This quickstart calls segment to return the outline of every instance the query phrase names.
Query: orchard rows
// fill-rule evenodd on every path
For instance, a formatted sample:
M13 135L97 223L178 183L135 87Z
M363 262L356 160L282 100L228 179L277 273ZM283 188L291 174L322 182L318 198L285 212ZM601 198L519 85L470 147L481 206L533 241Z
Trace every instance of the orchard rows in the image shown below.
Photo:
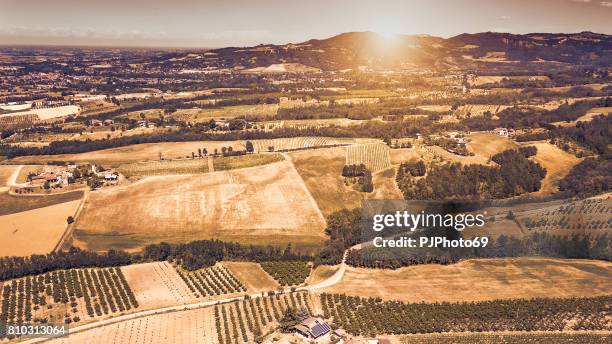
M575 332L571 333L555 332L550 333L534 332L530 333L526 332L518 333L475 333L420 335L407 335L400 338L400 344L497 344L501 343L508 344L538 344L543 343L566 344L586 343L595 344L607 344L612 342L612 334L608 333L593 333Z
M191 272L187 272L179 268L176 270L191 291L196 297L202 297L236 293L242 292L246 291L246 287L227 269L223 266L217 266L206 269Z
M275 326L282 317L284 312L289 308L306 310L309 314L313 314L310 301L307 292L295 292L287 294L278 294L265 297L249 298L245 300L224 305L216 306L214 310L216 325L216 330L218 334L219 344L234 344L260 342L262 335Z
M0 328L7 324L31 324L52 322L56 323L61 322L68 324L81 321L82 314L78 308L84 306L87 314L90 318L124 311L139 307L138 303L120 268L82 269L61 270L14 280L4 283L1 297L2 303L0 317Z
M333 294L321 294L323 316L353 335L402 334L458 332L517 331L605 330L612 330L612 320L610 320L610 308L612 304L612 296L606 296L587 298L514 300L500 300L477 302L451 303L405 303L397 301L383 301L379 299Z
M307 262L299 261L272 261L270 262L264 262L260 263L262 268L283 286L289 286L302 284L310 274L310 268Z

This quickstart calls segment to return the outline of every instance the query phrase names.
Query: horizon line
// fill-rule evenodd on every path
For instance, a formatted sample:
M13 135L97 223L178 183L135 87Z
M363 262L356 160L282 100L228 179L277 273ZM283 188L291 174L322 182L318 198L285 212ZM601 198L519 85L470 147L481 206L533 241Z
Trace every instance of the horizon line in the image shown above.
M258 43L251 45L242 46L234 45L229 45L214 47L209 47L197 45L147 45L146 43L141 45L137 44L98 44L94 43L88 44L25 43L4 43L0 42L0 48L11 47L28 48L91 48L114 49L120 48L123 49L163 49L188 50L192 49L203 50L212 50L228 48L239 48L252 47L266 45L276 45L299 44L313 40L325 40L345 34L356 33L374 33L382 36L386 36L376 31L368 30L362 31L349 31L343 32L322 38L312 38L299 42L271 43ZM503 34L507 34L521 36L537 34L568 35L572 35L584 33L588 33L600 35L611 36L612 34L603 33L586 30L574 32L539 32L517 33L497 31L489 31L470 32L465 32L446 37L427 34L404 34L400 33L394 34L390 37L413 36L425 36L437 38L448 39L466 34L471 35L488 33ZM24 38L23 36L5 36L3 37ZM71 37L60 37L66 39Z

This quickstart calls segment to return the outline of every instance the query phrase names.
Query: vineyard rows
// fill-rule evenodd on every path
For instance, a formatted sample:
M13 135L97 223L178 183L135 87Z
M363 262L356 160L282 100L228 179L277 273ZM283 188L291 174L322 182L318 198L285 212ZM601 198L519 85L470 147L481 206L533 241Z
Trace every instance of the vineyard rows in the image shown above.
M235 344L260 342L261 336L276 325L278 320L282 318L284 312L289 308L306 310L309 314L313 314L307 291L264 297L252 298L245 300L215 307L214 311L219 344Z
M291 138L266 139L253 141L255 152L282 151L289 151L309 148L326 147L342 145L347 145L353 143L352 139L333 138L323 137L295 137Z
M585 298L514 300L499 300L467 303L405 303L397 301L383 301L379 299L333 294L321 294L321 301L324 317L332 320L334 324L355 335L405 334L426 333L461 332L520 331L602 330L612 330L612 321L609 317L612 304L612 296Z
M187 285L193 294L197 297L215 296L219 295L237 293L246 291L246 288L243 283L238 280L228 269L223 266L217 266L191 272L186 272L179 268L177 271L179 275Z
M164 160L141 162L121 165L118 169L118 171L127 177L138 176L149 176L173 174L191 174L204 173L208 172L208 164L206 159L185 159L183 160Z
M11 128L21 126L30 126L39 120L38 116L34 114L26 114L22 115L10 115L0 116L0 128Z
M310 267L307 262L299 261L272 261L270 262L264 262L260 264L263 269L283 286L299 285L303 283L310 274Z
M106 268L102 269L81 269L61 270L35 276L30 276L4 283L2 290L2 303L0 317L0 328L4 328L5 324L30 324L51 322L56 323L62 322L68 324L81 321L83 316L83 306L89 318L126 311L139 306L137 301L122 272L119 268ZM1 333L0 338L5 336Z
M365 164L366 168L372 172L375 172L391 166L389 151L389 149L387 145L383 143L375 143L371 144L355 145L347 147L346 165L354 165Z

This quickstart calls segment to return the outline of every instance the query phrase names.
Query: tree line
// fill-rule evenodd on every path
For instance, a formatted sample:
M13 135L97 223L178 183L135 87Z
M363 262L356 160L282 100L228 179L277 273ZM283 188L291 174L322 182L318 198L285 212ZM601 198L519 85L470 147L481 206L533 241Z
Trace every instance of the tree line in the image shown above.
M237 243L225 242L214 240L201 240L180 244L173 244L163 243L148 245L139 253L129 253L118 250L110 250L104 253L85 250L73 247L66 251L53 252L45 255L33 255L26 257L0 257L0 281L1 281L63 269L91 267L109 267L120 266L150 261L161 261L172 260L182 265L185 269L190 271L212 266L219 260L269 261L288 260L301 261L312 260L312 256L298 253L289 245L284 248L269 246L242 245Z

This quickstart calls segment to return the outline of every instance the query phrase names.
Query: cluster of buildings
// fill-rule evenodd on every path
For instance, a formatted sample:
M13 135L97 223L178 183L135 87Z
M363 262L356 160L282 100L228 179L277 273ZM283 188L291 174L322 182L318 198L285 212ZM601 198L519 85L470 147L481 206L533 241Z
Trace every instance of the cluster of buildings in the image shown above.
M511 137L515 135L515 130L502 127L498 127L500 128L494 128L492 132L500 136L505 137Z
M105 120L103 121L95 119L93 119L89 121L90 126L110 126L114 124L114 121L110 119Z
M295 333L302 339L307 342L324 343L330 342L338 344L390 344L390 341L386 339L377 339L373 338L367 339L360 339L354 338L341 329L333 330L330 325L326 323L323 319L316 317L308 317L294 327ZM332 336L339 338L339 340L334 340ZM276 344L280 344L285 341L276 342Z
M27 177L32 185L46 185L49 187L59 187L68 185L75 182L75 175L78 174L76 165L68 165L60 167L55 167L52 169L46 169L42 172L37 174L33 174Z

